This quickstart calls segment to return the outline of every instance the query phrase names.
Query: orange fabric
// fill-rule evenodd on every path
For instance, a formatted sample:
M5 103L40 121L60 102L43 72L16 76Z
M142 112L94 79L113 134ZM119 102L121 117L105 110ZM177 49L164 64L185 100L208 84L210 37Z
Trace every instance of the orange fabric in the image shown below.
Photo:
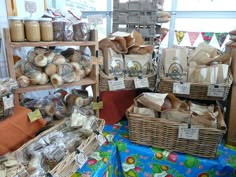
M31 110L27 108L20 106L15 106L14 110L14 114L5 120L0 122L0 155L2 155L8 152L14 151L29 140L35 137L35 135L39 130L41 128L45 126L46 122L43 118L37 120L31 123L29 119L27 114L32 111Z
M100 98L102 102L103 100L103 109L100 110L100 118L104 119L107 125L108 124L112 124L116 123L122 119L125 115L125 113L128 107L129 107L133 104L133 100L136 96L136 94L137 94L135 90L119 90L117 91L102 91L100 94Z

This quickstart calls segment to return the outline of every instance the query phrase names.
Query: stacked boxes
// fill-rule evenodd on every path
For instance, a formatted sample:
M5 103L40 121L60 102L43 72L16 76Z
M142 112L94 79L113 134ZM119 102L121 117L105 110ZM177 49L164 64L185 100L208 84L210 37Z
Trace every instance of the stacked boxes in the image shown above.
M163 8L158 4L158 0L127 0L127 2L120 2L120 0L113 0L113 32L119 31L131 33L134 29L135 30L142 34L143 37L146 43L151 44L153 44L155 35L159 34L160 28L162 26L157 24L157 12L161 10Z

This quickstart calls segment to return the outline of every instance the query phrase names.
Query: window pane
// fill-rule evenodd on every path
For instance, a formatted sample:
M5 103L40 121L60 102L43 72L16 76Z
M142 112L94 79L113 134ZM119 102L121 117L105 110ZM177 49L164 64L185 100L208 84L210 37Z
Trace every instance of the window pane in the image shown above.
M70 7L74 7L78 8L82 11L106 11L107 9L107 0L79 0L81 1L75 0L66 0L66 6Z
M199 18L201 19L195 18L178 18L177 20L176 18L175 29L175 30L192 31L200 32L204 31L215 32L228 32L234 29L236 29L236 19L207 19Z
M178 0L177 5L177 10L180 11L236 11L235 0Z

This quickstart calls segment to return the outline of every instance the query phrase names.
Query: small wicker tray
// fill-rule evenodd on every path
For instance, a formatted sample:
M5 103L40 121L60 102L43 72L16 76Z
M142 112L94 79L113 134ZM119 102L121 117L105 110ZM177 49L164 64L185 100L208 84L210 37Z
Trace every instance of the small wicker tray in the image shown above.
M231 73L229 73L228 76L227 82L219 86L224 86L224 92L223 97L217 97L209 96L207 95L208 91L208 88L209 84L203 84L195 83L191 83L190 88L190 93L189 95L179 94L174 94L178 97L181 97L190 99L209 100L226 100L228 96L231 87L232 81L233 83L233 78ZM173 93L173 83L177 82L179 81L171 80L161 79L160 83L159 84L159 89L160 93Z
M70 176L75 173L78 168L78 163L76 162L76 158L77 152L71 152L73 153L68 153L63 159L62 161L61 161L57 164L55 166L52 170L48 171L47 176L55 176L59 175L61 177L66 177ZM93 152L99 148L99 144L97 140L96 135L95 133L92 133L87 139L83 141L77 149L81 149L79 150L84 153L86 156L90 156ZM11 153L13 156L17 156L17 154L24 150L31 144L39 140L40 138L53 131L61 129L61 127L65 126L65 120L63 120L58 123L52 127L36 136L35 138L29 141L23 145L15 151ZM97 130L98 132L102 132L105 125L105 120L97 118L98 125Z
M216 158L217 154L217 150L218 146L222 139L225 131L214 128L199 128L199 136L198 140L193 140L178 138L178 130L180 125L184 125L183 123L179 123L168 120L161 118L146 117L138 114L133 113L133 109L134 105L133 105L127 109L126 115L128 120L129 138L132 142L139 144L160 148L165 149L170 151L174 151L198 156L210 158Z
M108 82L109 80L113 80L115 79L114 77L110 77L105 74L102 70L101 68L99 71L99 90L102 91L109 91L109 87ZM149 88L154 88L156 85L157 73L154 69L154 71L147 75L143 76L143 78L148 78L149 86ZM125 78L124 79L125 89L135 89L134 79L137 77L127 77Z

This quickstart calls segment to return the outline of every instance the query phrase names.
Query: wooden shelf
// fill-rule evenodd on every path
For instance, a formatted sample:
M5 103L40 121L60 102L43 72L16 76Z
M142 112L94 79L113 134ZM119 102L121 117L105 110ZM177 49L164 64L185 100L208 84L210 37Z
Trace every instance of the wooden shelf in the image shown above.
M52 84L38 85L32 85L25 88L20 88L16 89L15 93L22 93L35 91L44 90L56 89L60 88L64 88L76 86L90 85L98 83L97 82L97 81L92 79L88 77L86 78L84 78L79 81L70 83L66 83L58 87L54 87Z
M19 101L19 94L29 92L54 89L61 88L65 88L77 86L91 86L92 88L94 100L95 102L99 94L98 87L98 64L102 64L103 58L99 57L96 57L97 52L98 48L98 39L97 32L96 30L92 30L90 36L91 34L91 40L89 41L60 41L42 42L44 41L36 42L26 42L28 41L20 42L13 42L11 41L9 29L4 29L4 36L6 47L6 51L7 59L9 74L11 78L16 79L15 71L14 68L13 53L13 49L23 47L40 47L61 46L87 46L90 48L92 56L91 59L91 63L93 66L91 72L88 76L84 78L79 81L70 83L66 83L61 86L56 88L51 84L49 83L45 85L31 85L25 88L20 88L16 89L15 94L15 103L17 106L20 102ZM97 117L99 117L99 113L97 110L96 113Z
M45 42L39 41L41 42L9 42L9 46L13 48L26 47L34 47L43 46L47 47L52 46L95 46L96 44L96 42L94 41L57 41Z

